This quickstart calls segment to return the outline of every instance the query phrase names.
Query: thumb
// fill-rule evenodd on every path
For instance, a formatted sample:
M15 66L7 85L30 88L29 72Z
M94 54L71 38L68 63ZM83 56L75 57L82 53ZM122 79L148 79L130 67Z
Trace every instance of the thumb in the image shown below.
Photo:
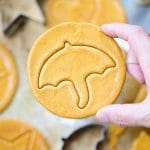
M141 126L150 127L150 102L144 101L146 102L141 103L131 104L115 104L107 106L102 109L98 112L96 116L97 116L97 121L101 124L111 123L119 125L123 127L134 126Z

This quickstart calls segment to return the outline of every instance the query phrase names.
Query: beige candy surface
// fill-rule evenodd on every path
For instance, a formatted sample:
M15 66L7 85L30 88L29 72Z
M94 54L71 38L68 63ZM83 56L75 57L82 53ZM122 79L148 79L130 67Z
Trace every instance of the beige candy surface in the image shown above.
M123 57L120 49L113 39L105 35L99 30L97 26L91 24L83 23L80 24L76 23L65 23L67 24L62 24L51 29L37 39L31 50L28 61L28 73L30 84L34 94L39 102L50 111L57 115L69 118L80 118L87 117L93 115L101 108L115 101L119 94L123 86L125 78L126 71Z
M25 150L29 149L36 150L49 150L49 147L47 143L40 133L37 130L30 126L18 120L10 119L3 119L5 120L0 120L0 149L3 150Z
M12 100L17 88L18 78L16 65L14 59L12 55L9 51L10 50L6 49L2 43L0 43L0 112L2 112L8 105Z
M68 22L88 22L93 23L99 25L106 23L115 22L126 22L126 17L125 12L121 3L120 0L48 0L45 7L46 7L45 10L47 22L47 25L50 27L61 23Z

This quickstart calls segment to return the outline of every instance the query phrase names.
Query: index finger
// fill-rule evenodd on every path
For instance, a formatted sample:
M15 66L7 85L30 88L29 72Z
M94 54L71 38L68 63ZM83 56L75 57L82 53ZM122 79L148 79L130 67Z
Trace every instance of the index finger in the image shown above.
M115 23L111 24L108 24L104 25L101 27L102 31L106 33L108 35L112 37L118 37L127 41L128 41L130 48L130 50L132 50L134 54L137 58L139 64L141 68L144 75L145 81L147 85L149 88L150 90L150 38L146 32L145 32L143 28L138 26L126 24L120 23Z

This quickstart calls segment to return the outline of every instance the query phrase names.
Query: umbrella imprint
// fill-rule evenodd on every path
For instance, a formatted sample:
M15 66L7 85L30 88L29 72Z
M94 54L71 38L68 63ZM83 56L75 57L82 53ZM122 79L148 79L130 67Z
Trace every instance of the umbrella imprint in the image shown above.
M93 46L89 45L83 45L81 44L77 45L73 45L66 41L63 46L54 51L43 63L39 71L38 80L38 89L42 89L47 86L52 87L57 87L64 82L68 81L71 83L75 93L76 93L77 98L76 102L79 109L83 109L87 107L89 103L90 99L90 91L88 85L88 78L92 75L102 75L104 74L106 70L116 67L116 63L112 57L104 51ZM84 65L87 64L89 65Z

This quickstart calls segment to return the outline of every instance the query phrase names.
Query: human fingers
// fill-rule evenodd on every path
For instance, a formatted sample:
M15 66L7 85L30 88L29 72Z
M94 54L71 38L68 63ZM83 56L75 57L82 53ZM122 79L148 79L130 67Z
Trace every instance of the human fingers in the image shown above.
M101 27L102 31L106 33L108 35L114 37L118 37L127 41L128 41L130 47L130 51L132 51L133 54L137 61L136 60L135 65L131 65L131 63L126 62L130 73L134 75L138 80L142 80L143 83L143 76L144 78L149 92L150 90L150 58L149 60L150 54L150 38L143 28L138 26L126 24L118 23L114 23L112 24L108 24L104 25ZM130 56L130 52L129 53Z
M150 129L150 103L138 103L136 104L115 104L107 106L102 109L98 112L96 116L97 116L97 121L101 124L112 123L123 127L142 126L149 127Z

